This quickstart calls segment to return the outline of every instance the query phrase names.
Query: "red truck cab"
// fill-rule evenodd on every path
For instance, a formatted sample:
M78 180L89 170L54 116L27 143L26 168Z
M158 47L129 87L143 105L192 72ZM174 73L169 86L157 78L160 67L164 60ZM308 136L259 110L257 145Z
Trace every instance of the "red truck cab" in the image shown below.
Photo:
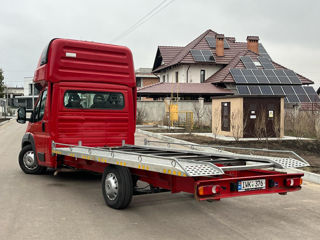
M22 149L28 146L26 151L21 151L22 156L27 151L30 156L30 145L34 153L34 160L20 161L21 168L28 172L35 172L42 171L43 167L58 168L59 162L51 152L51 145L52 141L70 144L77 144L81 141L82 145L98 147L109 146L119 146L124 142L128 144L134 144L136 104L136 85L132 55L130 50L125 47L91 42L62 39L53 39L44 50L40 58L34 77L34 82L41 90L25 134L22 141ZM77 162L77 167L82 163ZM70 163L73 167L76 163Z

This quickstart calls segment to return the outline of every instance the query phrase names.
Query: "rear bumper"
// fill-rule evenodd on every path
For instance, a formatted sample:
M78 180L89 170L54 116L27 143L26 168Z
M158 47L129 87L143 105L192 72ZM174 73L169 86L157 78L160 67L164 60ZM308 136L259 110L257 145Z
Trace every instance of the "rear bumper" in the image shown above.
M266 194L277 193L284 194L288 192L299 191L301 188L300 184L296 184L293 186L288 186L287 179L293 179L300 180L303 175L302 173L293 174L281 173L273 171L256 170L254 171L245 171L249 176L244 176L228 177L227 175L222 178L203 180L196 181L194 186L196 199L200 200L219 200L223 198L228 198L233 197L253 195ZM265 189L259 189L251 190L243 191L245 190L239 191L238 188L240 181L254 180L258 179L265 179ZM218 186L219 192L215 193L202 195L199 192L199 188L206 186ZM255 172L254 176L250 176L251 172Z

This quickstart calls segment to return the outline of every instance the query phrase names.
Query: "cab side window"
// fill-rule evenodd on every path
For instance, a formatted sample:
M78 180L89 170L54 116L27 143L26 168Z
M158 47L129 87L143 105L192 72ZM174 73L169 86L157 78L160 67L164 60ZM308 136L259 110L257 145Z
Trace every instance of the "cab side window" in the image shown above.
M42 120L44 115L45 107L47 96L47 90L44 90L41 95L39 101L38 101L34 111L34 122L37 122Z
M92 91L72 90L67 90L64 95L64 107L71 109L94 109L107 110L105 109L112 110L122 110L125 106L124 95L120 92L100 92Z

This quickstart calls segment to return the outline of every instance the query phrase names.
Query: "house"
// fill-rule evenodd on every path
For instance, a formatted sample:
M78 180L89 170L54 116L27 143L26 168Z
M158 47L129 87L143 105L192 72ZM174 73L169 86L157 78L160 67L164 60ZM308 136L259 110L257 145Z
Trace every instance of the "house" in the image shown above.
M193 87L198 89L196 93L197 97L205 97L208 101L208 96L212 96L221 95L221 92L227 90L227 94L242 95L273 96L272 95L283 96L286 106L299 104L305 102L320 102L319 98L312 86L308 86L315 82L273 61L261 43L259 43L259 37L255 36L248 36L246 42L237 42L234 37L226 37L209 29L203 33L184 47L166 46L159 46L155 58L152 72L160 77L160 83L147 87L143 87L138 90L138 96L154 96L156 92L158 97L164 97L176 92L176 94L187 99L195 95L187 92L182 92L181 84L202 84L199 91L199 87ZM215 89L208 90L208 84L214 85Z
M29 110L33 109L34 103L35 103L37 99L39 94L39 90L38 90L33 82L33 77L25 77L24 80L24 89L23 96L17 96L14 102L14 106L19 107L25 107Z
M151 85L159 82L160 81L158 76L152 73L152 68L140 68L135 71L136 81L137 87L143 87Z

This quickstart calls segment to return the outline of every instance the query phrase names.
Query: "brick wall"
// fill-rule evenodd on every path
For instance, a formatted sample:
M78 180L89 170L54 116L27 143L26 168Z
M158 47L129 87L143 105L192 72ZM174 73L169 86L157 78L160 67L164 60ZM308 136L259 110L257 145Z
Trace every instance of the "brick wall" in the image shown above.
M159 82L160 81L159 78L143 78L142 81L143 82L142 85L143 87L151 85Z

